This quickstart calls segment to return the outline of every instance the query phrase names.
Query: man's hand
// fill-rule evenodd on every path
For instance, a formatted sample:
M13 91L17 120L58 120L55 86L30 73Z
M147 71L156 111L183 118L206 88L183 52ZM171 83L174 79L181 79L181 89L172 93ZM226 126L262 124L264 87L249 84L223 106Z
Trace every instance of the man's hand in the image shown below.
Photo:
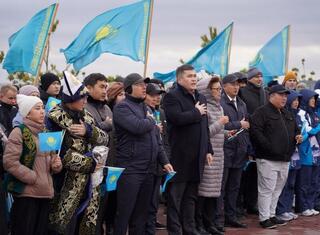
M106 166L102 163L97 163L94 171L95 172L105 167Z
M213 155L211 153L207 153L206 157L207 163L210 167L213 163Z
M163 125L160 123L158 123L157 126L158 127L161 134L163 133Z
M168 173L175 171L174 170L171 164L169 163L163 166L165 171Z
M300 144L302 143L303 138L301 134L300 135L296 135L296 137L295 138L297 143Z
M238 131L236 130L229 130L231 131L227 131L227 136L228 138L234 136L232 135L236 135L234 134Z
M206 115L207 113L207 108L205 104L200 104L199 101L195 104L195 108L197 108L201 114L202 115Z
M107 124L112 124L112 119L110 117L106 117L106 119L102 122L105 122Z
M242 128L245 129L249 129L250 127L250 125L248 121L245 121L244 117L240 122Z
M81 121L80 120L80 124L73 124L70 126L70 130L72 134L83 137L84 135L85 137L86 132L86 128L85 124Z

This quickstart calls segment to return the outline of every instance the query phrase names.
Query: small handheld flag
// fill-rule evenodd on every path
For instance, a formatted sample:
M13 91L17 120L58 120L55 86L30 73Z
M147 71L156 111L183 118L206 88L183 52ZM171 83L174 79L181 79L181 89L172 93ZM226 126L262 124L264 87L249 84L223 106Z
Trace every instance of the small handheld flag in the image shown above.
M61 100L57 99L53 97L49 97L49 98L45 107L46 114L47 113L53 108L57 105L61 103Z
M242 128L233 135L229 137L228 137L227 141L230 141L237 137L240 133L242 133L245 129Z
M252 163L257 161L252 160L248 160L243 168L243 171L246 171L248 167L248 166Z
M174 171L167 173L165 180L162 186L161 187L161 193L163 193L165 191L166 187L167 184L170 179L171 181L171 178L177 173Z
M39 144L40 152L43 152L56 151L60 150L63 138L63 132L61 131L59 132L45 132L39 133Z
M108 172L106 180L106 190L108 191L112 191L116 190L117 186L117 182L120 176L124 170L126 168L110 167L106 167L108 168Z

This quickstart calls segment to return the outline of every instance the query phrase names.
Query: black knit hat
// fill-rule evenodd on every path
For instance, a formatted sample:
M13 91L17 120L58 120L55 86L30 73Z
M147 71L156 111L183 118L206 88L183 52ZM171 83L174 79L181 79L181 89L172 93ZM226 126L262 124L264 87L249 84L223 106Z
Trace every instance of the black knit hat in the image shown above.
M61 84L59 77L52 73L46 73L41 76L40 87L43 91L47 91L47 90L52 83L56 81L57 81Z

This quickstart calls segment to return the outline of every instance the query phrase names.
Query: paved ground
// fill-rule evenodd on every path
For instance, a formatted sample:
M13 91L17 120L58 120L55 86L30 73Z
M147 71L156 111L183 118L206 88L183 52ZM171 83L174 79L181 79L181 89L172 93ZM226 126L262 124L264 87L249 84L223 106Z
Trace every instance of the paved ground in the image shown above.
M226 228L226 235L320 235L320 216L306 217L300 217L296 220L288 223L286 226L282 226L275 229L262 229L258 224L258 217L250 215L242 221L248 224L248 229L242 229ZM165 224L166 220L166 216L163 215L162 208L159 212L158 220ZM157 231L156 235L168 235L167 231Z

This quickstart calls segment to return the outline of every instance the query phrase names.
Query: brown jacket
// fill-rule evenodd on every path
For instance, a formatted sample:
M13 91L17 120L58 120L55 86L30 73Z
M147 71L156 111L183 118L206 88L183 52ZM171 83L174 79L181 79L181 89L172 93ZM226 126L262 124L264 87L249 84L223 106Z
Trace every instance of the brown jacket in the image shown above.
M24 118L23 122L31 131L33 135L34 140L37 146L37 152L32 170L21 164L19 160L21 155L23 146L22 145L22 134L19 128L14 128L10 135L4 151L4 161L3 161L5 170L11 174L19 180L26 184L23 193L18 196L23 197L46 198L53 198L54 194L53 183L51 175L51 160L52 156L48 153L43 153L39 152L39 148L38 133L43 132L44 126L40 124L34 122L28 119Z

